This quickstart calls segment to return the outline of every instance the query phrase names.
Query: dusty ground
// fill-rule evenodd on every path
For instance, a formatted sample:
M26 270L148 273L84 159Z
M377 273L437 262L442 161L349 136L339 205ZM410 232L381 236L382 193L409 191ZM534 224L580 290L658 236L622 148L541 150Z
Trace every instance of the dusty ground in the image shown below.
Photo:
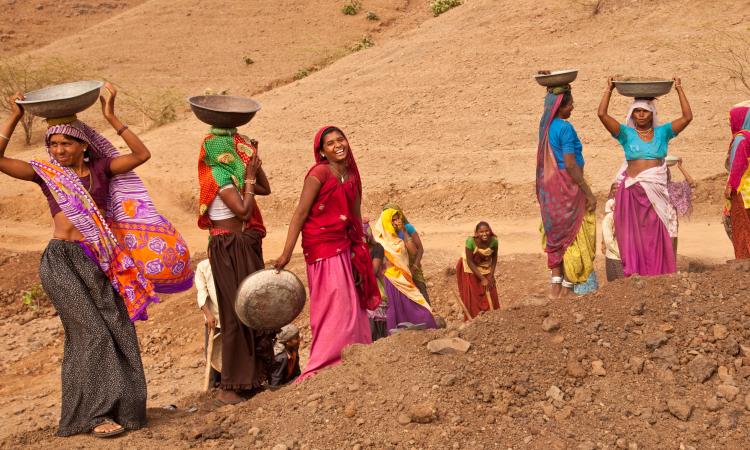
M266 2L189 0L10 2L0 4L5 20L0 27L0 56L59 57L80 65L85 77L111 79L129 94L148 97L169 90L183 97L211 88L258 97L264 108L243 131L257 138L274 193L261 202L269 231L264 247L267 260L278 256L304 173L312 162L311 138L318 127L331 122L347 130L365 182L365 210L374 218L383 202L398 201L419 230L426 247L425 266L436 311L448 319L449 330L398 336L349 353L344 364L302 385L262 394L238 407L217 408L200 390L202 370L202 318L195 308L193 292L165 298L138 327L149 386L149 428L106 444L129 448L225 446L271 448L280 443L291 448L683 448L742 448L747 441L750 347L747 274L723 265L733 254L720 222L723 163L728 142L728 106L747 97L718 65L733 33L747 36L746 1L604 1L600 14L592 15L594 1L566 1L545 5L529 1L473 0L435 19L422 0L365 0L358 16L341 15L342 2L325 0ZM621 281L579 300L547 304L543 299L546 276L537 233L538 217L533 189L533 165L542 92L529 76L539 68L579 67L573 121L584 143L587 176L602 199L621 160L621 152L595 117L606 74L681 76L697 118L670 146L699 181L692 218L681 222L679 274L670 277ZM62 352L62 327L44 297L35 299L38 258L50 234L50 218L38 188L0 176L0 448L98 447L104 443L85 436L61 440L52 437L59 412L59 365ZM140 171L161 211L176 223L199 258L205 249L206 235L195 226L195 160L204 126L181 109L177 122L140 133L155 155ZM502 241L498 281L504 309L463 327L451 270L465 238L479 219L489 220ZM430 356L423 344L441 335L460 336L473 344L467 355ZM717 368L705 383L692 380L697 355L715 361ZM27 149L16 136L8 153L25 159L43 154L38 143ZM675 94L660 99L660 115L668 120L679 112ZM544 333L541 322L548 316L561 322L558 332ZM614 96L612 114L621 117L628 106L624 98ZM367 34L376 45L354 53L350 49ZM606 375L591 375L592 361L602 360ZM659 332L667 336L657 349L645 345ZM298 318L308 348L307 310ZM142 126L142 116L125 109L129 123ZM299 256L289 268L305 278ZM32 297L40 304L35 311L22 303ZM83 118L99 123L94 107ZM366 20L366 11L376 12L380 20ZM295 81L301 68L310 75Z

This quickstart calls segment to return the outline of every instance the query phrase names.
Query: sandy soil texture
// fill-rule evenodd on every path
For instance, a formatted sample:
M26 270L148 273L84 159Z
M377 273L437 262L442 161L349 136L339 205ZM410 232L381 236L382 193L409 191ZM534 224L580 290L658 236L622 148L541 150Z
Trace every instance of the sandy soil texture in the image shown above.
M262 2L205 0L34 1L10 0L1 3L0 56L63 59L79 66L83 77L109 79L130 95L152 97L168 90L184 98L210 89L257 97L264 109L241 131L257 139L274 194L260 200L269 233L263 251L269 261L280 253L288 222L312 159L312 136L321 125L337 124L347 132L365 184L364 210L374 219L385 202L398 201L419 231L426 248L424 266L436 311L448 320L447 330L403 334L346 353L345 363L301 385L262 394L236 407L220 407L201 390L203 323L192 292L166 297L138 327L149 386L149 428L106 443L84 435L62 441L53 437L59 413L59 375L63 333L58 317L38 288L37 261L51 233L51 218L38 186L0 177L0 448L94 448L215 447L295 449L360 448L537 448L541 449L650 448L743 448L750 439L750 316L746 268L724 264L734 255L720 222L730 106L749 96L723 68L725 51L749 33L746 1L604 0L594 15L595 1L472 0L434 19L425 1L367 0L355 16L342 15L343 0L311 0ZM602 201L623 156L595 116L607 75L681 77L696 119L669 147L698 181L692 216L680 223L679 274L655 279L636 278L603 285L598 294L551 304L544 299L547 277L537 229L540 220L533 187L536 138L544 91L530 78L538 69L579 68L580 74L573 86L576 106L571 119L583 141L587 177ZM161 212L180 228L197 260L205 256L206 234L196 227L198 144L206 128L181 105L176 122L152 129L123 100L123 113L153 152L152 160L138 169ZM452 271L464 240L480 219L488 220L500 238L499 288L503 309L463 325ZM467 354L432 355L425 344L439 337L459 337L473 344ZM24 159L43 156L39 128L33 146L23 147L19 129L7 154ZM672 92L657 102L663 121L680 113L676 95ZM305 359L310 336L307 309L299 318ZM610 108L614 117L624 117L628 100L615 94ZM289 268L304 279L303 259L298 253ZM99 111L93 107L80 117L100 126ZM375 45L354 52L365 36ZM112 130L102 129L119 147L123 145ZM601 281L604 260L596 261Z

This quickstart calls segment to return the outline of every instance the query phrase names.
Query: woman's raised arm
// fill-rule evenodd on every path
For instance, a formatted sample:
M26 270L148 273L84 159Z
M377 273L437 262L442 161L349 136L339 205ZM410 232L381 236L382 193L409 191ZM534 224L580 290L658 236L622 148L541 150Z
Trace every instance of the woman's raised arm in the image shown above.
M8 99L11 106L10 116L0 125L0 171L14 178L29 181L34 180L35 171L28 162L12 158L8 158L4 154L11 137L18 123L23 116L24 112L20 105L16 104L16 100L24 100L23 94L17 93Z
M607 87L601 100L598 110L598 117L604 126L612 136L616 137L619 135L620 123L608 114L608 109L610 100L614 85L612 77L607 77Z

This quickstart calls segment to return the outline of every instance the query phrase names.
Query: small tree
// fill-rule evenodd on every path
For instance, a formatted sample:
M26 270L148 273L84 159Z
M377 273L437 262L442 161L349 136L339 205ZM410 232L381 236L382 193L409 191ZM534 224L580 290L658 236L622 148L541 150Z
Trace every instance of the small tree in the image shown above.
M51 59L39 62L35 62L31 57L6 60L0 63L0 109L9 112L11 107L9 98L17 92L23 93L39 89L51 85L72 81L75 73L72 67L61 59ZM31 143L34 125L38 117L26 113L21 122L24 132L26 146Z

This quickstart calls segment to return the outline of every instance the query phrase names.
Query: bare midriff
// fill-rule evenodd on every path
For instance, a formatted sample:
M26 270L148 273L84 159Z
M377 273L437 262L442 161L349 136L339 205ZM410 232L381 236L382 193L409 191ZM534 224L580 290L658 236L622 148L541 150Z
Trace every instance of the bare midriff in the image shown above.
M240 233L244 231L245 223L236 217L233 218L217 220L212 220L212 226L216 228L220 228L228 231L236 233Z
M73 225L63 212L59 212L53 217L54 225L54 229L53 238L70 241L80 241L84 239L82 234Z
M627 161L627 166L626 173L629 177L633 178L645 170L663 165L664 161L663 159L638 159L636 160L631 160Z

